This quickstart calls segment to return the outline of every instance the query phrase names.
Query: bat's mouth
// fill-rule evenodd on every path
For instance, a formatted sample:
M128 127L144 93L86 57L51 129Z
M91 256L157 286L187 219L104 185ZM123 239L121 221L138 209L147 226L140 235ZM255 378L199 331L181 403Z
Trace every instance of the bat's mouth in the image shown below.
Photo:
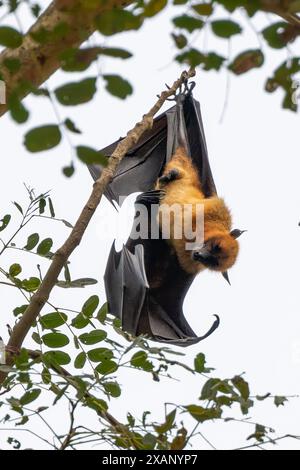
M211 254L208 250L204 248L198 251L194 251L192 254L192 259L195 261L199 262L205 266L205 267L216 268L219 266L219 261L217 257Z

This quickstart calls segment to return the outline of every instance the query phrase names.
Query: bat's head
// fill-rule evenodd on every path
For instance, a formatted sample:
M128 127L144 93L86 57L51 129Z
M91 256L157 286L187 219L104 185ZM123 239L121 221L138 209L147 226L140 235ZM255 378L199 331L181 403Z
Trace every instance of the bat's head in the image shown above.
M217 232L209 234L202 247L192 251L192 258L193 260L206 268L224 273L233 266L237 258L239 250L239 246L237 238L244 232L236 229L229 233L225 232Z

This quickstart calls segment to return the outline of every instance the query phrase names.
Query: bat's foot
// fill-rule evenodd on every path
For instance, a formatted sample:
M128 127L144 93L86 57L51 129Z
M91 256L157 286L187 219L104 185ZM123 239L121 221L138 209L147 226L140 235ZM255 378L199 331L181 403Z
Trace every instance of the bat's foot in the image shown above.
M167 173L159 178L159 182L160 186L164 186L170 183L171 182L176 180L180 178L180 173L178 169L172 169Z

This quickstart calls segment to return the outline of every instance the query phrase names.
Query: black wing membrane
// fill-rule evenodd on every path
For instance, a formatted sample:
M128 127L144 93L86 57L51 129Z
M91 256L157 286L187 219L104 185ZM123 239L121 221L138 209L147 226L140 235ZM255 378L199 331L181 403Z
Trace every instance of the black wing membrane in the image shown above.
M134 192L144 191L136 200L136 214L132 232L126 244L120 252L116 252L113 244L108 260L104 279L110 313L121 319L123 329L135 336L146 335L155 340L182 346L194 344L208 337L220 325L218 316L208 332L201 336L197 336L188 323L183 313L183 302L195 276L186 273L179 264L176 254L166 240L162 239L159 233L155 213L158 209L160 192L153 189L158 178L178 145L184 145L198 171L203 191L207 198L217 193L209 162L200 108L190 92L176 96L176 105L155 119L153 127L123 159L114 178L107 191L106 195L110 201L122 202L122 198ZM119 142L115 142L101 151L109 158ZM93 166L89 168L95 180L100 174L101 168ZM143 226L142 235L137 236L137 218ZM145 209L144 218L140 219L141 207ZM155 234L160 236L153 237L153 229Z

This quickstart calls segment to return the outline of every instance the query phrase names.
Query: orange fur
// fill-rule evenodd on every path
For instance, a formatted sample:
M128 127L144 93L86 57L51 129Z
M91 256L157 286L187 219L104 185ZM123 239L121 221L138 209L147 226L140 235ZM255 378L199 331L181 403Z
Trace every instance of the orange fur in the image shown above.
M186 243L192 240L186 240L184 235L179 239L174 237L176 228L174 215L171 212L170 219L170 242L176 252L180 264L185 271L192 274L196 274L207 267L214 270L223 272L232 267L236 260L238 253L239 247L238 243L230 234L232 222L230 212L222 199L216 196L206 198L201 190L201 185L199 181L198 174L190 159L186 154L184 149L179 147L170 161L166 166L164 170L163 176L168 174L172 170L177 170L178 174L177 178L164 184L158 181L155 189L165 189L165 194L160 201L159 223L162 229L162 217L164 204L167 209L174 204L178 204L182 207L186 204L190 204L192 208L193 229L195 229L197 213L197 204L203 204L204 210L204 242L208 248L212 250L217 249L217 266L206 266L200 262L193 259L191 250L186 250Z

